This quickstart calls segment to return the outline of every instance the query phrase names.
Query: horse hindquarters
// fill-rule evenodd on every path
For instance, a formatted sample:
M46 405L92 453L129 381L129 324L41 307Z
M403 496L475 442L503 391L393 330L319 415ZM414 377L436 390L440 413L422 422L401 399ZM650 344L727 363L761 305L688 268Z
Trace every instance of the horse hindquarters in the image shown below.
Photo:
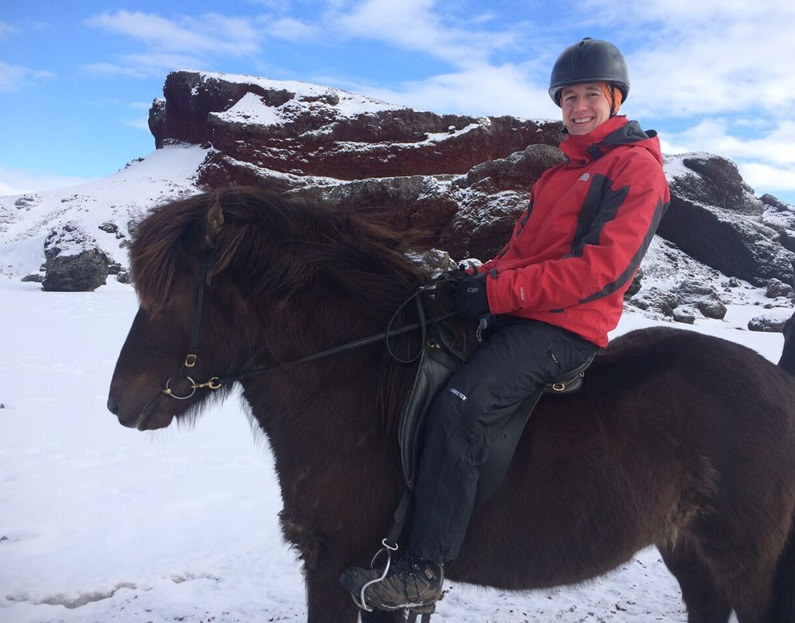
M795 623L795 524L792 518L792 505L781 501L786 511L766 524L763 515L753 515L752 509L736 513L730 508L700 514L675 536L675 540L658 543L664 562L680 584L683 600L687 608L689 623L727 623L732 610L740 623ZM787 529L789 534L786 540L780 537Z
M788 543L777 561L772 557L764 556L755 560L750 551L740 555L735 551L714 551L715 542L679 535L675 543L658 544L658 548L667 567L676 578L681 588L682 598L688 613L688 623L727 623L733 611L740 623L795 623L795 537L791 531Z

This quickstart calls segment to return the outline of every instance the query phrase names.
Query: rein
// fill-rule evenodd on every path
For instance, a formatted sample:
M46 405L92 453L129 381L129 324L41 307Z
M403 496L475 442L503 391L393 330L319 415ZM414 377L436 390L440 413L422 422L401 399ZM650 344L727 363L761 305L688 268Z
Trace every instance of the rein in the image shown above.
M293 361L274 365L257 367L247 371L224 376L214 376L202 383L198 383L186 373L197 364L199 349L200 328L206 289L210 284L209 267L213 258L211 254L203 261L192 330L190 351L186 356L183 365L183 379L189 382L190 393L183 396L178 395L170 388L171 378L167 380L161 393L178 400L191 399L198 389L206 388L212 390L220 389L223 385L241 381L267 372L317 360L335 355L380 341L385 339L387 349L394 359L401 363L412 363L421 357L422 346L414 357L407 359L401 359L394 354L389 344L389 339L418 329L422 331L424 345L427 326L455 316L455 311L439 317L427 319L421 297L423 291L436 289L435 285L417 287L415 291L394 313L388 324L390 328L400 312L410 301L414 300L420 322L395 329L388 329L383 332L351 342L333 347Z

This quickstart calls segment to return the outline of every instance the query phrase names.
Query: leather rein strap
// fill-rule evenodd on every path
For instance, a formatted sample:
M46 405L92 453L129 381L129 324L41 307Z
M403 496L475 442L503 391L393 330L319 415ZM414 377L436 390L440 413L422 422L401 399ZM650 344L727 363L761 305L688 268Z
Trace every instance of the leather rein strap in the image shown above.
M436 318L426 319L421 299L422 292L435 289L435 285L421 286L399 307L388 323L390 327L403 307L411 300L415 301L420 321L397 329L389 329L384 332L324 350L287 363L257 367L250 370L223 376L214 376L202 383L198 383L189 376L188 371L195 366L198 359L201 322L205 297L205 292L211 281L209 270L213 258L211 253L204 259L199 280L191 340L190 351L184 359L182 377L190 383L190 393L185 396L176 395L169 386L172 379L168 379L161 393L180 400L185 400L192 397L197 389L204 388L215 390L219 389L224 385L244 380L270 371L313 361L345 352L383 340L387 341L387 348L394 358L403 363L411 363L420 357L422 349L421 347L415 357L405 360L400 359L392 353L388 340L393 337L419 329L423 330L423 337L428 325L445 320L455 315L454 312Z

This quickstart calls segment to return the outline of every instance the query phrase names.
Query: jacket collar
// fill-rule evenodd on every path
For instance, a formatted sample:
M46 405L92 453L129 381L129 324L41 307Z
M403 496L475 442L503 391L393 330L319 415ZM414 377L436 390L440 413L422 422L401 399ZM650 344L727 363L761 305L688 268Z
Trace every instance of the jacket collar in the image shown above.
M586 135L568 135L561 145L562 150L571 164L583 165L599 158L615 146L629 144L648 139L657 133L648 134L642 130L636 121L630 121L624 116L614 116L606 121Z

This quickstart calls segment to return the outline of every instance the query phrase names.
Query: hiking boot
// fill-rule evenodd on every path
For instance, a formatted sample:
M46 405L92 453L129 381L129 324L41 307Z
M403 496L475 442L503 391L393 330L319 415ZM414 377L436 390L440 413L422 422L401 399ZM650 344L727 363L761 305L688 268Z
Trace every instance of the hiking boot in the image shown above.
M342 574L340 581L352 594L359 607L367 610L373 608L384 610L411 609L433 605L442 595L443 571L441 565L432 561L423 560L413 555L408 549L391 564L384 578L380 579L383 571L351 567Z

